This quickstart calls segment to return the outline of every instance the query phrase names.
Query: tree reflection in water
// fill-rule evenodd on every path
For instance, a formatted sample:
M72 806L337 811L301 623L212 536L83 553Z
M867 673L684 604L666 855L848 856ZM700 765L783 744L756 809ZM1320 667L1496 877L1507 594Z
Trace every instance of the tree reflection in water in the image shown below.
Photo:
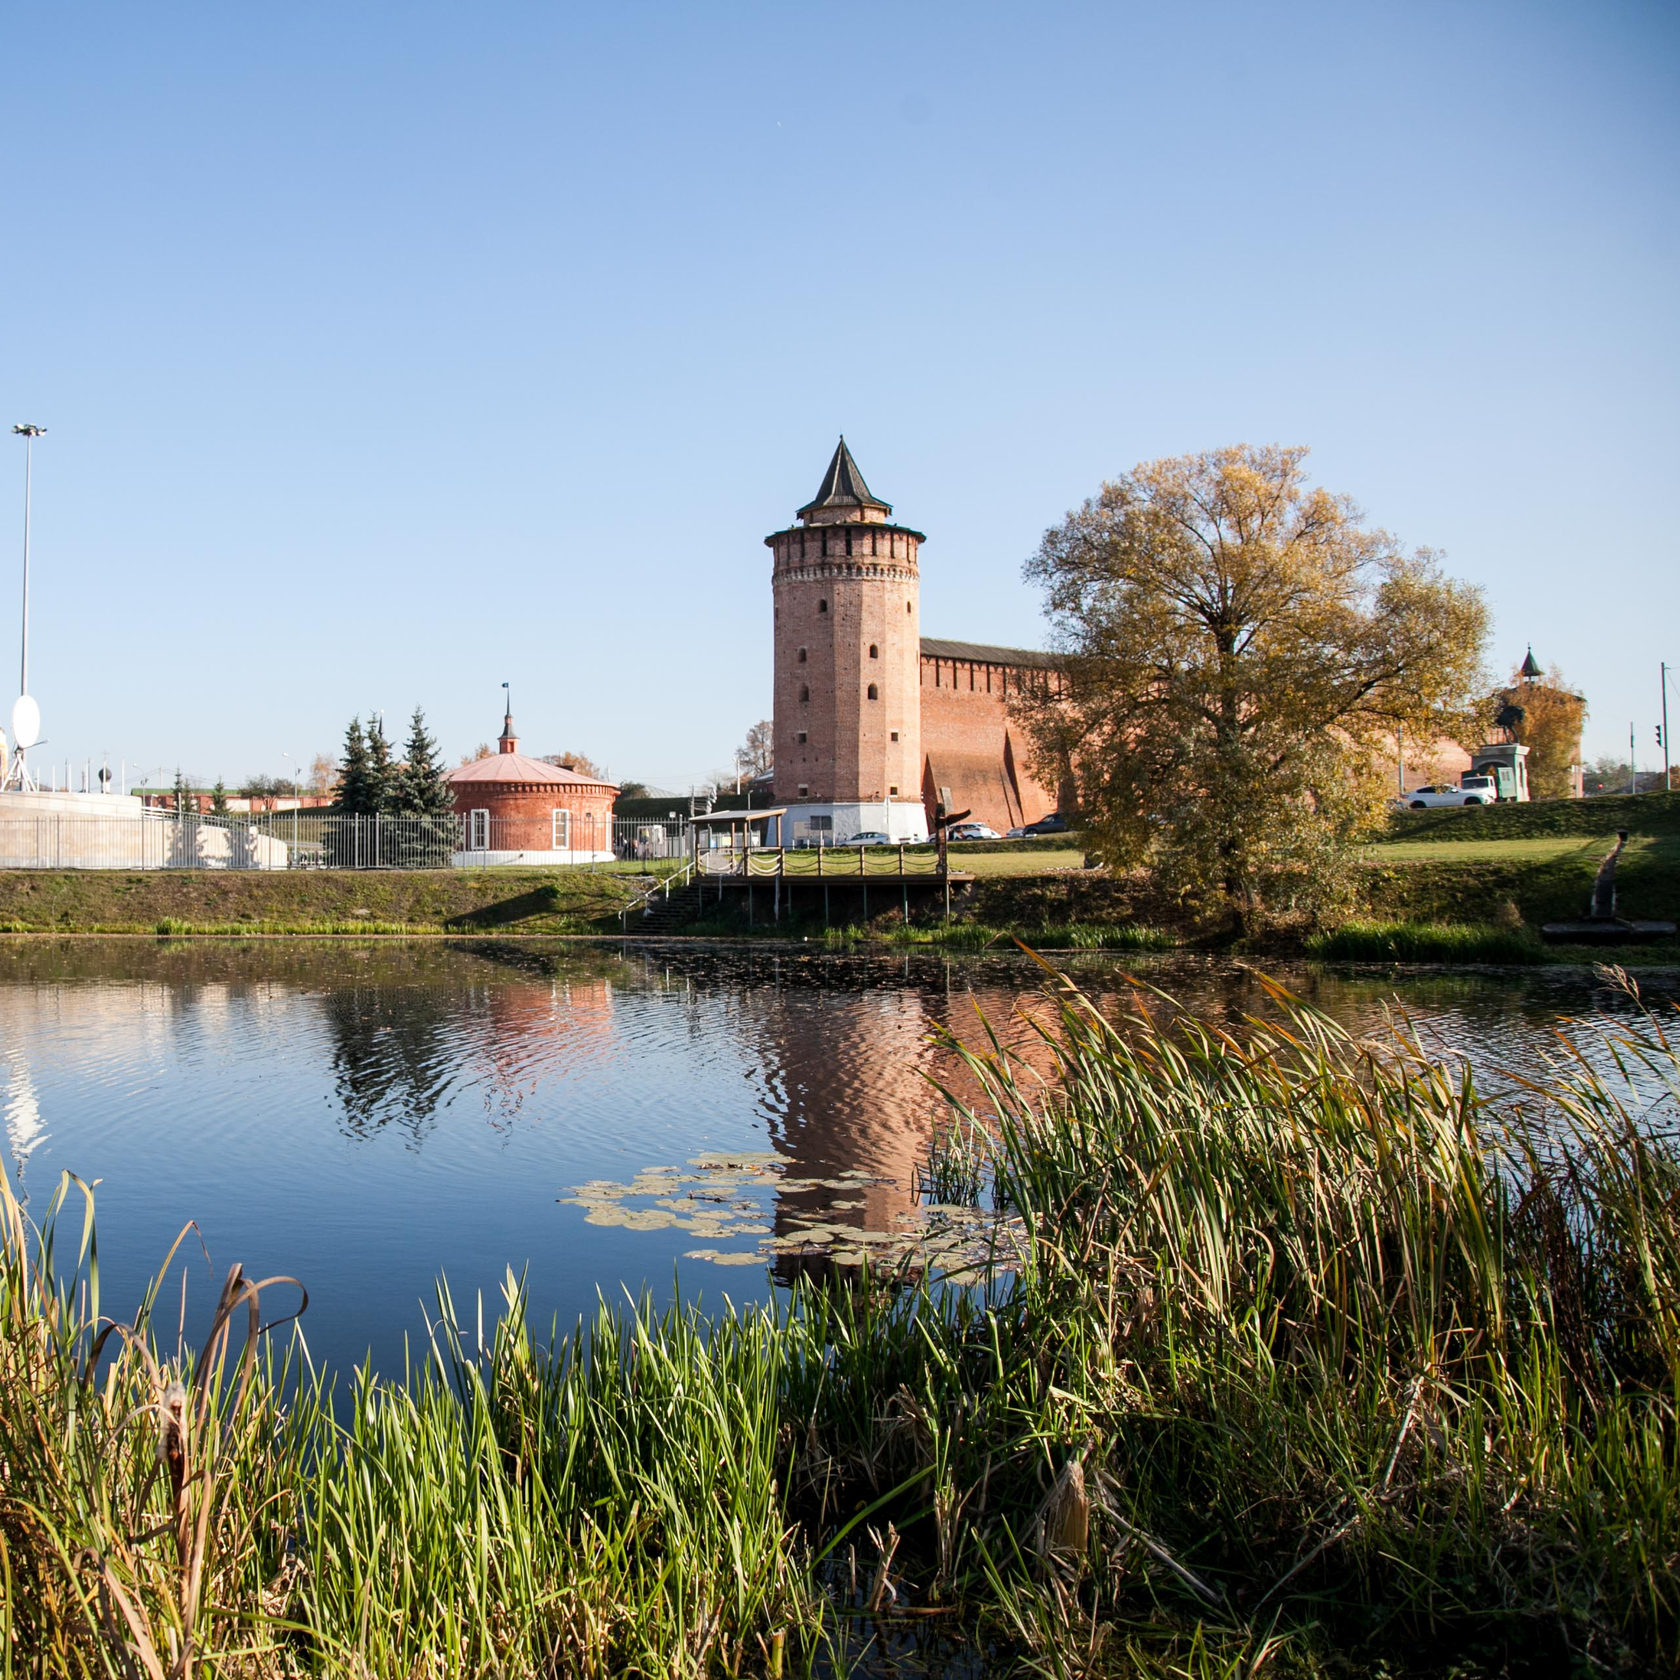
M468 1022L488 1007L488 987L478 986L450 990L358 984L329 989L319 1002L332 1047L331 1056L343 1126L354 1136L396 1125L418 1146L455 1083Z

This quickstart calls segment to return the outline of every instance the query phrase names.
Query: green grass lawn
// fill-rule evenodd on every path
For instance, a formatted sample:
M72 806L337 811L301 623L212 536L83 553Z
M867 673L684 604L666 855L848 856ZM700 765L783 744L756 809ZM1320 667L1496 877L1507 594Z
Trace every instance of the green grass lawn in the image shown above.
M987 853L960 855L953 850L951 858L952 868L983 877L1025 877L1083 867L1085 854L1081 849L1047 849L1041 851L1026 853Z
M1457 864L1481 860L1536 861L1579 855L1600 859L1615 845L1614 833L1588 838L1568 836L1460 841L1392 841L1367 848L1366 861L1392 863L1448 861ZM1639 837L1630 841L1627 855L1651 842Z

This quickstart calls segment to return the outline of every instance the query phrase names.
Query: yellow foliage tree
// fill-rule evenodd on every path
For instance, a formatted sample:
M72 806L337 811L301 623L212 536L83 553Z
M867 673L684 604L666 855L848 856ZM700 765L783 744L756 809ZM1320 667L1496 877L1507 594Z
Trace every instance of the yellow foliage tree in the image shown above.
M1034 742L1038 773L1054 782L1070 756L1083 817L1099 851L1113 863L1146 862L1186 900L1223 913L1240 931L1274 915L1325 913L1352 895L1352 843L1378 819L1387 785L1376 766L1398 727L1415 740L1457 735L1486 687L1481 658L1488 617L1479 591L1445 578L1430 553L1404 554L1388 533L1367 527L1350 500L1306 484L1304 448L1241 446L1144 464L1113 481L1046 535L1026 571L1041 585L1064 665L1061 692L1022 696L1019 712Z
M569 770L581 776L588 777L601 781L605 780L604 771L587 755L574 751L568 750L557 754L545 755L544 762Z

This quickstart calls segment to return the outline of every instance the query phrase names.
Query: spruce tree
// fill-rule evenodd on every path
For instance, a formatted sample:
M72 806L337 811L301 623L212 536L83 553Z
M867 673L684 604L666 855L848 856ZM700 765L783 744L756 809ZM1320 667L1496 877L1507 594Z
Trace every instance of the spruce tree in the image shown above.
M382 718L376 714L366 733L368 765L369 803L366 810L375 813L393 808L397 794L397 774L391 760L388 740L384 734Z
M223 778L219 776L211 792L211 811L214 816L226 816L228 812L227 792Z
M196 802L192 798L192 794L182 770L177 768L173 789L175 809L178 815L185 813L191 808L196 814Z
M453 813L453 797L439 761L436 742L426 729L423 710L417 706L412 716L410 733L404 750L406 762L399 774L396 808L405 813L418 816L445 816Z
M338 780L339 810L346 815L364 815L373 811L368 745L358 716L352 719L346 733L344 755L339 767Z

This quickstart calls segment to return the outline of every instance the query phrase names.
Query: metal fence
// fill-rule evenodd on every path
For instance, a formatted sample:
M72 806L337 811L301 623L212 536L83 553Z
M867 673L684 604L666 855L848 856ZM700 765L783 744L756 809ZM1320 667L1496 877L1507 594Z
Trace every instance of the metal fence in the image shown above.
M146 809L141 815L19 814L0 812L0 869L219 869L224 870L481 868L513 865L611 869L685 857L691 844L687 822L543 821L456 816L340 815L314 810L219 816Z

